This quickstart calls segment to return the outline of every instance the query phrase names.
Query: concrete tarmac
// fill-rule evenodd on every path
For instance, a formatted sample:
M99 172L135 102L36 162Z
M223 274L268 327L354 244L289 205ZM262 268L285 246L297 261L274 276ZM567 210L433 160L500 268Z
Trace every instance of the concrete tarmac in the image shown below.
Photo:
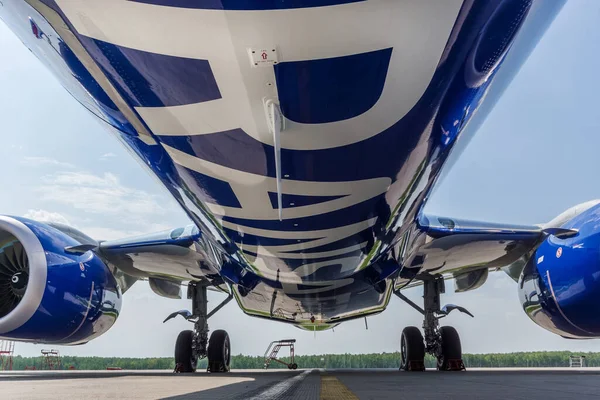
M0 398L5 399L158 399L181 400L189 399L268 400L288 399L292 400L417 399L528 399L600 399L600 369L576 369L474 369L464 372L400 372L396 370L317 370L277 371L237 370L227 374L210 374L203 372L192 374L174 374L169 371L29 371L0 372Z

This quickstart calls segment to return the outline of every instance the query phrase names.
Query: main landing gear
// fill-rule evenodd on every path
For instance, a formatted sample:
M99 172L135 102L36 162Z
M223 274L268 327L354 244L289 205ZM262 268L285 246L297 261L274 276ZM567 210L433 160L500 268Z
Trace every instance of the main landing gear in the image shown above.
M407 327L402 331L401 340L401 370L410 371L425 371L424 357L426 353L433 355L437 360L437 369L441 371L453 371L466 370L462 358L462 352L460 339L458 333L453 327L447 326L439 327L439 320L455 309L474 317L469 311L462 307L449 304L440 309L440 294L445 292L445 287L443 277L427 277L424 281L424 308L420 307L398 291L393 293L424 315L423 329L425 334L425 339L417 327Z
M175 372L195 372L198 360L207 357L208 361L207 371L213 373L229 372L231 355L230 348L230 340L226 331L222 330L213 331L209 338L208 319L224 306L233 298L231 294L220 304L208 314L207 309L207 288L210 284L203 282L193 282L188 285L188 298L192 298L192 312L185 310L172 313L162 322L165 322L178 315L182 316L187 320L194 323L194 330L183 330L177 337L175 348Z

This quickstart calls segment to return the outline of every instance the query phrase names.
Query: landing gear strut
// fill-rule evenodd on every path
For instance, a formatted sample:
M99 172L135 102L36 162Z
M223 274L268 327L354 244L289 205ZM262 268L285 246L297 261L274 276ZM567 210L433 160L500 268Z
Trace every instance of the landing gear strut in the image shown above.
M203 282L193 282L188 285L188 298L192 299L192 312L184 310L173 313L166 318L164 322L179 315L194 323L194 329L182 331L177 338L175 348L175 372L195 372L198 360L208 357L208 366L207 371L212 373L229 372L230 368L230 338L225 330L216 330L209 336L208 319L224 306L233 298L231 294L220 304L208 313L207 288L210 284Z
M424 360L425 352L437 358L437 369L443 371L449 371L466 370L462 358L462 353L459 335L453 327L447 326L439 327L439 320L455 309L474 317L469 311L462 307L454 305L447 305L440 309L440 294L445 293L445 287L443 277L427 277L424 281L424 308L420 307L398 291L393 293L421 313L424 317L423 328L425 335L424 339L417 327L408 327L403 330L401 338L401 369L407 371L425 371Z

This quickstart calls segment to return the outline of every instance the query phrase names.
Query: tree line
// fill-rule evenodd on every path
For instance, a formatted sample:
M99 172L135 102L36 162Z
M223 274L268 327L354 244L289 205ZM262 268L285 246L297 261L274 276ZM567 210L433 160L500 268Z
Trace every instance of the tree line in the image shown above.
M467 367L569 367L569 355L585 355L587 367L600 367L600 353L575 353L567 351L553 351L551 352L528 352L485 354L463 354L463 361ZM348 354L300 355L295 357L295 361L300 368L399 368L400 353ZM174 359L170 357L157 358L85 357L62 356L60 369L93 370L104 370L111 367L136 370L145 369L174 369ZM264 357L258 356L233 355L231 362L232 369L261 369L264 365ZM13 370L38 369L48 369L46 360L41 357L30 357L14 356L13 361ZM426 359L426 366L430 368L435 367L435 359L428 355ZM269 367L271 369L287 367L272 360ZM198 369L206 369L206 360L201 360ZM289 358L283 357L284 361L289 362Z

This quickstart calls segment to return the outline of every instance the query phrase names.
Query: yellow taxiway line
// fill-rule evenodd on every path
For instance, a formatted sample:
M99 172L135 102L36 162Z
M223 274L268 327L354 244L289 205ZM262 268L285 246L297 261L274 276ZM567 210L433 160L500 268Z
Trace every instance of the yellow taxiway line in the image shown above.
M345 385L338 379L336 377L322 373L321 374L321 382L320 399L323 400L358 400L358 397Z

